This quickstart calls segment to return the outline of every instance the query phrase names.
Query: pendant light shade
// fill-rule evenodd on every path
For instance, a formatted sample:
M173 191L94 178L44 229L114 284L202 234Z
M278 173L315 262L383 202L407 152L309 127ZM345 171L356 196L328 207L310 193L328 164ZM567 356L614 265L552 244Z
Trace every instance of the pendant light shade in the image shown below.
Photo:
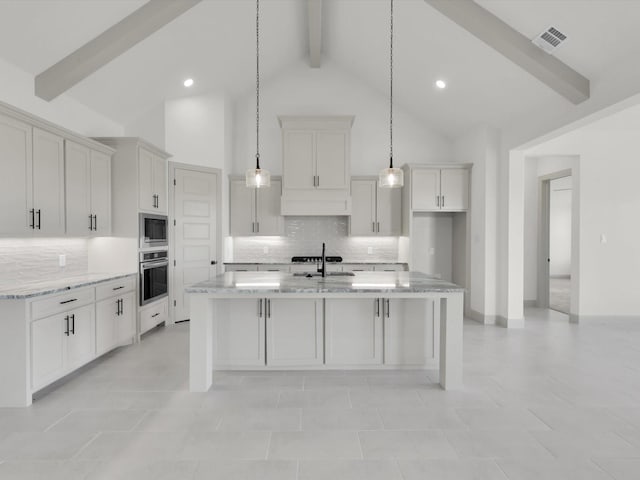
M260 158L259 149L259 132L260 108L259 98L260 100L259 89L260 84L259 81L259 25L259 0L256 0L256 165L255 169L247 169L245 176L245 181L246 187L253 188L261 188L270 187L271 183L271 176L269 170L261 169L259 162Z
M383 188L399 188L404 186L404 173L402 169L398 168L394 168L393 163L393 0L390 0L390 89L389 132L390 138L389 167L381 170L379 174L379 186Z

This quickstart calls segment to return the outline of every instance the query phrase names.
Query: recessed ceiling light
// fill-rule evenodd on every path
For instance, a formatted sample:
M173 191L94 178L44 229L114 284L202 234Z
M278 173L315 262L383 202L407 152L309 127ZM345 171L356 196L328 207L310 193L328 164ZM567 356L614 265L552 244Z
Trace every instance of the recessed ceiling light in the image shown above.
M183 83L185 87L190 87L194 84L194 80L190 78L187 78Z
M437 80L435 83L435 84L438 88L443 89L446 87L446 82L442 80Z

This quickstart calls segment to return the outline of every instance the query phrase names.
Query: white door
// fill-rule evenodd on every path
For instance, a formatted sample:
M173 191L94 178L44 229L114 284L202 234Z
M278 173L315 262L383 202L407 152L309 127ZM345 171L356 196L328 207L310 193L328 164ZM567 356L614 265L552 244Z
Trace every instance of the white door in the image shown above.
M312 189L315 185L314 139L315 137L313 131L293 131L289 130L284 133L284 146L283 177L285 189Z
M256 204L255 195L255 189L247 188L244 180L231 180L229 185L230 191L230 210L229 227L231 236L248 236L255 234L255 208Z
M116 329L117 343L120 345L130 343L134 340L136 326L135 321L136 307L135 296L135 292L130 292L120 297L121 302L120 309L120 314L115 321L117 322Z
M280 215L281 197L281 190L282 180L272 179L270 188L255 189L256 201L255 205L257 222L256 231L259 235L267 235L276 236L284 234L284 218Z
M217 314L214 320L214 364L219 367L226 366L265 366L265 299L260 299L232 299L216 302Z
M350 235L355 236L370 236L376 234L376 180L351 180L352 207L352 213L349 220L350 228Z
M0 205L4 206L0 210L0 234L12 234L22 236L32 233L30 212L32 199L31 181L32 171L32 127L26 124L0 115Z
M63 374L64 368L64 356L65 316L68 314L60 314L31 322L31 362L32 388L37 389L51 382Z
M412 206L413 210L428 211L440 210L440 169L421 169L414 169L411 174L412 202Z
M356 366L382 363L382 350L383 344L382 331L382 310L381 299L365 298L367 299L325 299L325 364L330 365Z
M188 285L211 279L217 273L217 251L216 246L217 230L217 202L218 174L196 170L175 168L174 203L174 242L173 247L175 264L173 268L173 278L174 322L189 319L189 300L183 289Z
M91 227L93 223L90 217L91 213L90 205L90 150L86 147L67 140L65 142L65 174L66 184L65 188L66 204L66 231L68 235L79 236L89 236L92 232Z
M93 234L97 236L105 236L110 235L111 231L111 159L108 155L95 151L91 151L91 167L90 171L91 175L91 210L94 217L94 230Z
M316 133L316 157L317 187L323 189L341 189L348 188L349 175L347 169L347 133L343 131L332 132L326 131L321 131Z
M143 148L138 148L139 200L139 208L142 210L156 212L153 182L154 178L153 173L153 165L154 155L150 152Z
M116 346L116 320L119 310L119 297L112 297L96 303L96 354L100 355L110 350Z
M59 236L65 234L64 189L64 142L63 138L40 129L33 128L33 203L35 211L36 225L35 232L40 235Z
M402 188L377 188L377 203L376 207L378 227L378 234L386 236L399 236L402 232L402 222L401 201Z
M469 187L469 169L442 169L440 178L441 184L441 209L449 211L459 211L468 209Z
M94 305L92 304L74 310L68 313L70 316L70 333L66 340L66 358L65 365L67 370L71 370L86 363L95 357L95 320Z

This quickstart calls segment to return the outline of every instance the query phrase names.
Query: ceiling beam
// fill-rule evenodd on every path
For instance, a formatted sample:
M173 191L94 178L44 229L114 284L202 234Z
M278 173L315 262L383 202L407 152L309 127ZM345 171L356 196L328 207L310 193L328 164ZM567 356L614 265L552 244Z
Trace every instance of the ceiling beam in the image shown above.
M35 94L42 99L50 101L69 89L176 18L202 0L150 0L150 1L93 39L46 70L35 77Z
M318 68L321 66L322 36L322 0L307 0L308 8L309 43L310 65L313 68Z
M424 0L430 5L451 20L525 70L552 89L573 103L578 104L590 98L590 85L589 80L552 55L548 54L533 44L532 41L472 0Z

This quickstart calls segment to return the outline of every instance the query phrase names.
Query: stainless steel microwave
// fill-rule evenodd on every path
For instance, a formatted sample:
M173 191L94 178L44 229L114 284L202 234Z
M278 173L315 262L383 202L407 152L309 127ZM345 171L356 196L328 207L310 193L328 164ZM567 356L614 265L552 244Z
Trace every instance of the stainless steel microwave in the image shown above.
M140 248L150 248L168 246L168 216L143 213L139 213Z

